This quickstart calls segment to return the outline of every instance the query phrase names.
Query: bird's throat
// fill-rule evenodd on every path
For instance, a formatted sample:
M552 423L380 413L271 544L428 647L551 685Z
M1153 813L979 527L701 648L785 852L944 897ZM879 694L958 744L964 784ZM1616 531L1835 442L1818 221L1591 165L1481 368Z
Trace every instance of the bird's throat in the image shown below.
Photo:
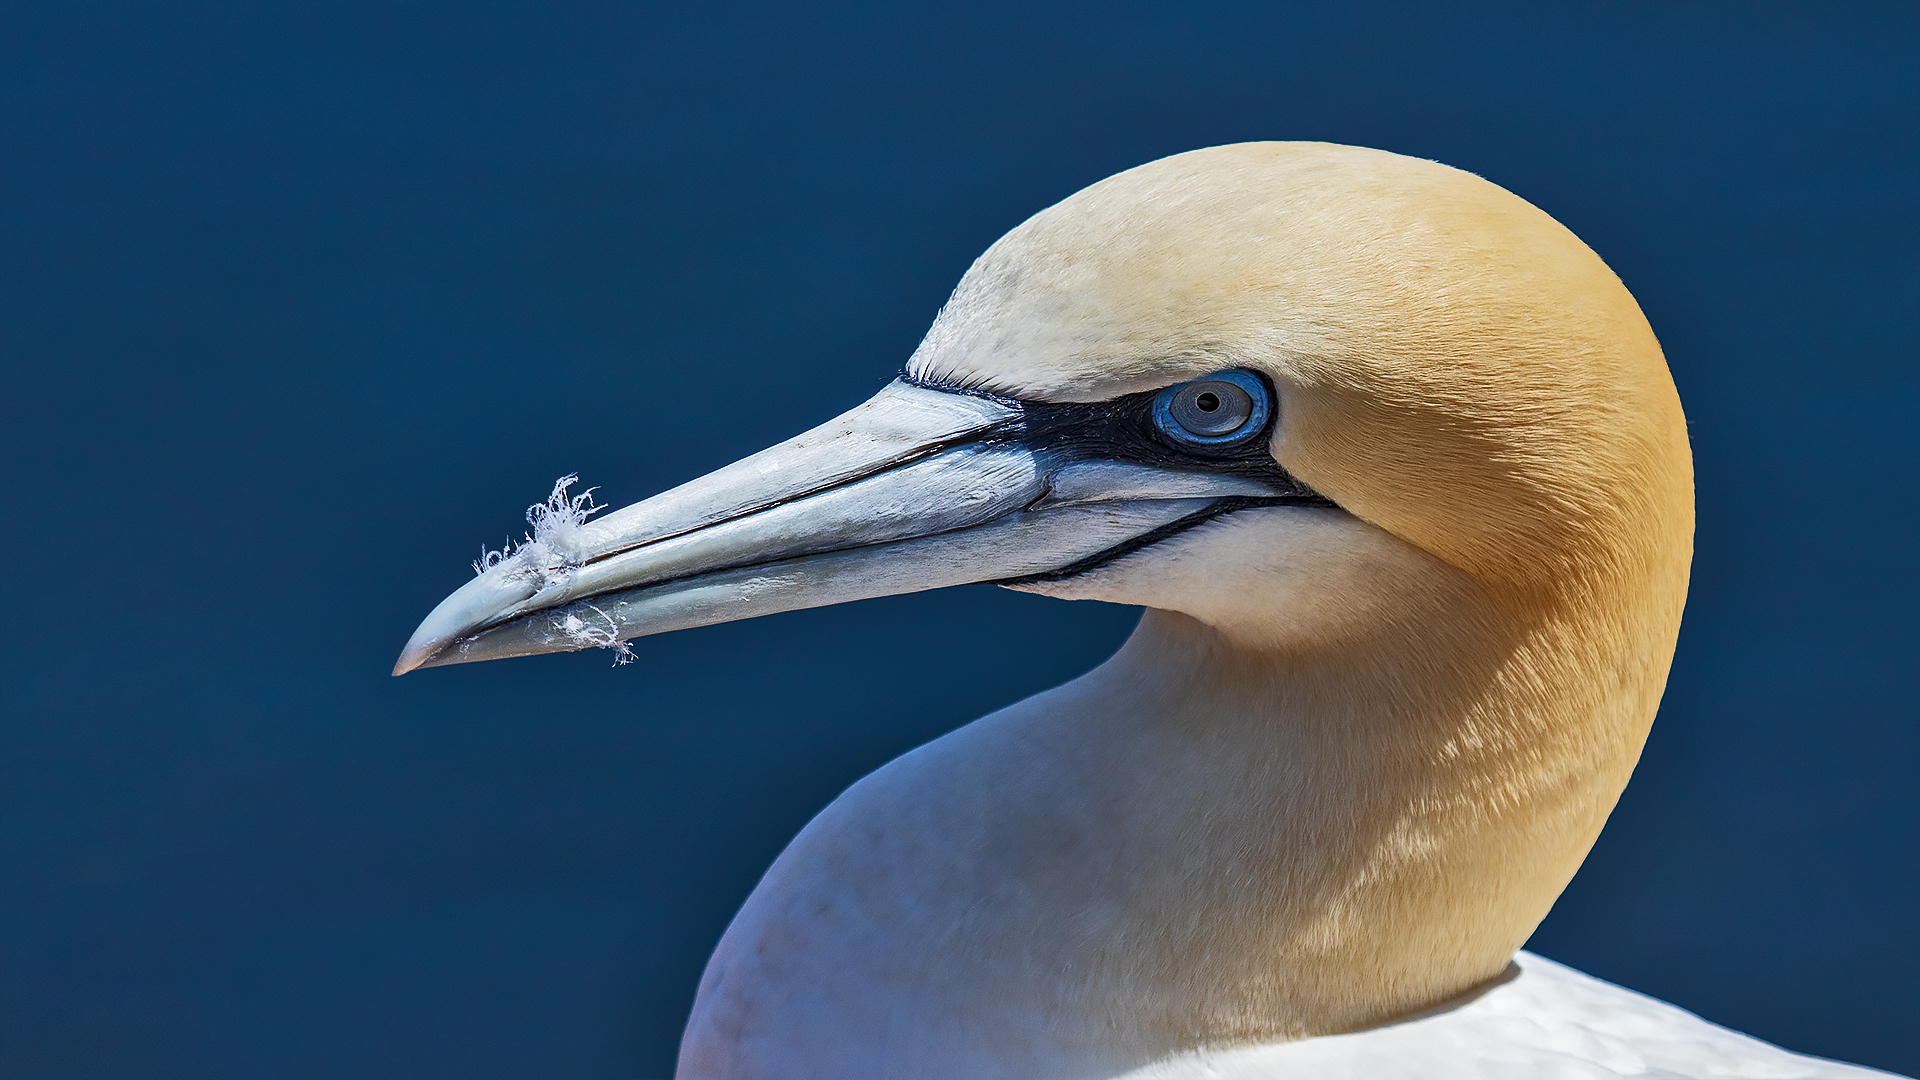
M683 1050L682 1077L910 1075L965 1077L1108 1077L1196 1046L1254 1043L1355 1029L1427 1008L1499 975L1578 866L1623 786L1652 710L1611 708L1577 688L1597 681L1550 612L1518 619L1466 583L1394 597L1403 618L1373 624L1373 640L1325 649L1251 650L1193 617L1153 610L1113 660L1078 680L991 715L901 758L857 784L809 825L775 864L727 933L705 976Z

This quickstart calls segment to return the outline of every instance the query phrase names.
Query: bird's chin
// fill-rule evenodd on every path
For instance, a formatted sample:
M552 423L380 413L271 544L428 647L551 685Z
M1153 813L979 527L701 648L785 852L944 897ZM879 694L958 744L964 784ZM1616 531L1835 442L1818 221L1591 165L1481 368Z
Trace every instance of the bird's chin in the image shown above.
M1061 599L1106 601L1178 613L1212 629L1237 648L1262 652L1320 649L1379 632L1382 626L1403 622L1406 612L1431 609L1437 626L1478 604L1481 590L1470 575L1389 532L1336 507L1273 505L1248 507L1213 516L1175 534L1072 575L1051 575L1005 584L1024 591Z

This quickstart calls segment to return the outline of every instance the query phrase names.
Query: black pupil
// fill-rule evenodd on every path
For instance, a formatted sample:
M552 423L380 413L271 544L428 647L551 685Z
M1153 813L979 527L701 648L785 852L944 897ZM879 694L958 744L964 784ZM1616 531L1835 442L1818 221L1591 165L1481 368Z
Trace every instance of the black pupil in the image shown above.
M1203 393L1194 400L1196 404L1202 411L1211 412L1217 409L1220 404L1219 398L1214 393Z

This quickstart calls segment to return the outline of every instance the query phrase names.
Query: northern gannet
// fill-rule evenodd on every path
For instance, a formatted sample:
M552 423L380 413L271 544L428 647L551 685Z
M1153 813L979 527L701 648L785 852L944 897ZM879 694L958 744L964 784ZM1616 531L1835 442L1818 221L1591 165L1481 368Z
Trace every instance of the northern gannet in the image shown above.
M1577 869L1630 776L1664 687L1687 589L1693 526L1691 459L1682 411L1658 343L1632 297L1597 255L1546 214L1485 179L1428 161L1326 143L1250 143L1184 153L1113 176L1036 215L993 245L968 271L896 382L832 422L683 486L591 520L564 488L535 514L536 534L441 602L407 644L394 671L564 650L756 615L971 582L1144 606L1136 633L1100 668L919 747L857 783L804 828L745 902L706 969L681 1050L682 1080L1056 1080L1314 1077L1867 1077L1883 1073L1794 1055L1518 950Z

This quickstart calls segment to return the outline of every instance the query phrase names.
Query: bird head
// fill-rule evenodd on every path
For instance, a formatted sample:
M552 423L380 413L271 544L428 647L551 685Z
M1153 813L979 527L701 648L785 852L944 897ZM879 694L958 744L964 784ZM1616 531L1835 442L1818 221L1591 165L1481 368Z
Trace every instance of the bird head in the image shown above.
M1172 609L1272 643L1311 621L1315 582L1367 572L1366 552L1428 563L1518 604L1637 603L1676 625L1691 539L1691 474L1683 418L1658 345L1630 294L1596 255L1548 215L1486 180L1431 162L1327 143L1250 143L1185 153L1120 173L1044 210L996 242L967 272L899 379L863 405L807 433L651 499L558 530L484 570L432 611L409 642L394 671L604 644L670 630L943 585L981 582Z

